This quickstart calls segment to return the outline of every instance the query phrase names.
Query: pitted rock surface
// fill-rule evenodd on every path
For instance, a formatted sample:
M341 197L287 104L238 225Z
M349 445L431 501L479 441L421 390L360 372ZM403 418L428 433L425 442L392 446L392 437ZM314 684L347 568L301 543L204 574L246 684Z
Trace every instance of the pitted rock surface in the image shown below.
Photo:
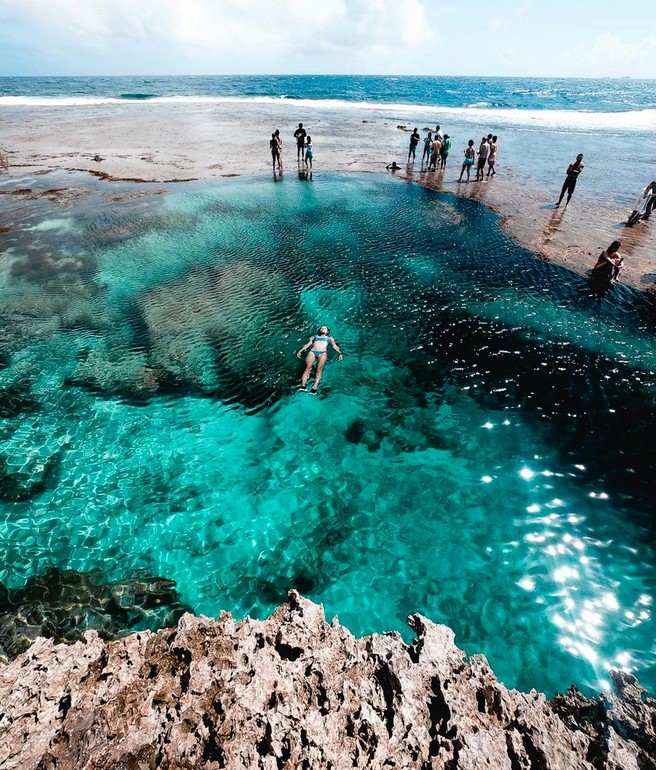
M421 770L564 770L646 770L656 767L656 701L647 697L631 675L614 674L615 695L591 701L574 689L549 701L540 693L519 693L500 684L481 655L469 659L454 644L453 632L418 615L409 618L417 639L409 646L396 634L355 639L339 622L326 623L322 608L295 594L268 619L236 621L226 613L216 620L184 614L176 629L139 633L107 643L89 631L83 641L68 646L41 639L15 661L0 667L0 767L4 770L196 770L200 768L338 770L349 768L417 768Z

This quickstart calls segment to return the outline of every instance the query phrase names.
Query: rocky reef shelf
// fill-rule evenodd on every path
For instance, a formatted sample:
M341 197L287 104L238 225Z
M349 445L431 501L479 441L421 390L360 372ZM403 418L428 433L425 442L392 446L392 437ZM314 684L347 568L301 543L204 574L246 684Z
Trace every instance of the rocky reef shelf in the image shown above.
M408 618L416 638L407 645L397 633L356 638L335 619L327 624L322 607L290 591L289 600L267 619L235 621L229 613L216 620L184 614L175 628L142 632L104 643L95 631L87 631L83 640L69 646L41 638L16 659L0 668L0 766L5 770L113 770L277 768L419 768L423 770L472 770L485 767L508 770L605 769L643 770L656 767L656 700L648 697L631 674L612 673L613 693L589 700L574 688L550 701L542 694L511 691L499 682L482 655L469 658L454 645L454 632L417 614Z

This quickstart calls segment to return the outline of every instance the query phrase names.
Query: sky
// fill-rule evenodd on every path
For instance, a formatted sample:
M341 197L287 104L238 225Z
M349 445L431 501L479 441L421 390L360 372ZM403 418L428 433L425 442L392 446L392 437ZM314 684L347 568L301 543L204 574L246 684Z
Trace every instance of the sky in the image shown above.
M0 0L0 75L184 75L239 74L383 74L587 77L656 77L656 3L645 0L495 0L447 0L199 0Z

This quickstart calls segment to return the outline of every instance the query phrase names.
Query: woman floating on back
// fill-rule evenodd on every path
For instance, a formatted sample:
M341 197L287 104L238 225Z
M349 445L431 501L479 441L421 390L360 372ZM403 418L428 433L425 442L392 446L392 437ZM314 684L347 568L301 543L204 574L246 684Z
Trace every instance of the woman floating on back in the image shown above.
M310 337L308 343L301 348L297 353L297 357L301 358L302 353L309 348L310 348L306 358L306 367L301 379L301 391L307 391L307 382L310 376L313 366L316 361L316 369L314 383L309 393L316 394L320 382L322 378L323 369L327 360L327 351L329 343L338 354L338 360L342 360L343 354L331 336L329 328L324 325L319 328L317 334Z

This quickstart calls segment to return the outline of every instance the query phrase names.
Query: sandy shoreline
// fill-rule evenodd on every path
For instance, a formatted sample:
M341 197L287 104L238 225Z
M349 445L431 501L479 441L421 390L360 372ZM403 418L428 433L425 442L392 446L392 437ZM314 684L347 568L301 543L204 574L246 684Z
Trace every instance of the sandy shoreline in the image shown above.
M136 105L80 107L74 110L55 108L7 108L2 111L2 144L10 163L10 170L0 175L0 191L24 186L26 176L55 169L85 171L106 180L168 182L263 174L270 170L268 139L273 128L281 128L286 175L292 179L298 170L292 133L300 119L311 131L315 148L315 179L323 172L383 172L393 158L403 165L398 178L482 202L503 216L503 226L520 245L581 275L593 265L599 251L615 239L621 240L626 263L619 281L640 289L650 289L656 281L656 232L653 222L624 227L635 192L656 174L649 167L635 184L622 180L625 189L618 199L599 190L605 169L586 169L568 209L553 209L569 156L563 156L563 140L551 158L543 152L541 170L526 168L519 134L508 127L499 128L500 146L497 177L481 183L457 184L464 137L479 138L489 127L472 124L444 127L455 140L448 167L444 173L420 173L420 164L405 168L409 132L417 123L421 129L434 124L388 109L349 109L348 114L304 107L301 115L292 107L246 103L226 105ZM0 227L12 225L3 216ZM548 135L534 135L532 143Z

